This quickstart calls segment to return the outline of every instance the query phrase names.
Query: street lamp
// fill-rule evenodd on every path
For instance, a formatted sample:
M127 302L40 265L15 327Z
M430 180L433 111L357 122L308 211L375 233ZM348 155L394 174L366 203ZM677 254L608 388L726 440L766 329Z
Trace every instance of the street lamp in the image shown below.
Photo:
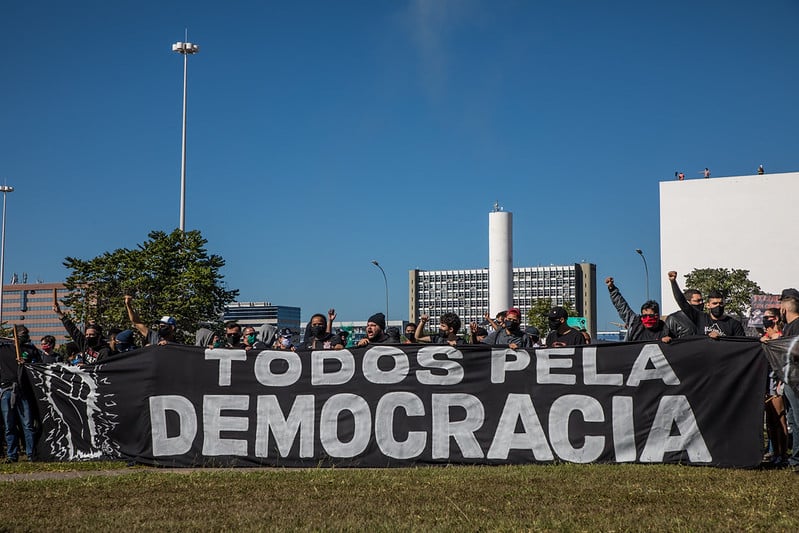
M172 45L172 50L183 55L184 59L183 92L183 111L182 134L182 153L181 176L180 226L181 233L185 230L185 203L186 181L186 141L187 119L187 62L188 56L199 52L199 46L195 44L187 42L177 42Z
M389 313L388 315L389 303L389 294L388 289L387 278L384 270L380 264L376 260L372 260L371 263L380 269L384 278L385 287L386 295L386 321L388 324L388 319Z
M640 255L643 261L645 270L646 290L646 296L647 302L649 299L649 278L648 267L646 259L642 250L640 249L636 249L635 252Z
M4 262L5 234L6 204L6 194L14 191L13 187L5 185L0 185L0 190L3 194L2 223L2 228L0 231L1 236L0 239L0 326L3 322L3 308Z

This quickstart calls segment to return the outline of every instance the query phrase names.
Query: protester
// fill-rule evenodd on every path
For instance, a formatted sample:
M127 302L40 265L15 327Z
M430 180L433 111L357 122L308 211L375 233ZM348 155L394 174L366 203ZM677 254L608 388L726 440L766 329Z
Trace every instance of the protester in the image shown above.
M167 316L162 317L152 330L142 320L132 306L132 296L124 295L124 303L130 320L136 329L145 339L145 345L162 345L176 342L176 321L173 317Z
M357 342L357 346L361 347L370 344L389 344L391 339L389 337L385 332L386 324L385 314L377 312L367 320L366 331L366 336Z
M669 315L665 320L665 324L672 338L682 338L698 334L696 326L690 318L681 310ZM696 289L686 289L683 294L688 304L701 312L704 307L704 300L700 291Z
M552 308L548 316L550 331L546 337L545 344L548 347L559 347L583 345L586 344L586 339L579 331L571 327L567 324L568 313L563 307L557 306Z
M288 328L284 328L280 330L279 334L274 343L273 348L280 350L287 350L296 351L296 347L293 343L293 339L294 333Z
M465 343L463 339L458 336L461 326L461 320L456 313L448 312L441 315L439 322L439 329L437 334L425 334L424 330L424 326L429 320L429 315L425 314L420 317L419 323L417 329L416 341L420 343L447 344L454 346Z
M54 336L50 335L45 335L40 342L41 363L53 363L62 361L62 355L55 350L56 341Z
M470 322L470 343L475 344L482 343L489 333L484 327L480 326L475 322Z
M112 348L102 339L102 329L97 323L90 323L85 326L85 333L81 332L71 319L63 313L58 302L55 300L52 310L60 319L67 332L76 344L80 352L81 364L94 364L111 354Z
M246 349L246 345L242 341L242 328L236 321L228 321L225 325L225 348L232 349Z
M263 350L269 348L266 344L259 339L257 331L252 326L248 326L243 329L243 334L242 341L244 344L246 350Z
M137 348L135 344L134 335L132 330L127 329L120 332L115 335L115 345L114 347L117 353L124 353L133 350Z
M541 346L540 341L540 332L535 326L530 326L525 329L525 333L530 337L532 343L532 347L536 348Z
M659 304L653 300L646 301L641 307L641 314L636 314L624 298L615 283L613 277L608 277L605 281L608 288L611 300L627 330L625 341L660 341L668 343L671 339L670 333L664 321L660 319Z
M679 307L691 320L696 327L699 334L703 334L715 339L724 336L745 336L745 332L741 323L732 317L724 313L724 295L718 291L712 291L708 294L707 305L708 312L704 313L687 302L676 281L677 271L670 271L667 275L672 287L674 297Z
M302 342L299 347L300 349L323 350L338 350L344 347L340 340L340 337L330 332L329 327L330 322L320 312L313 315L306 326L305 334ZM328 313L328 318L335 318L335 312L332 308Z
M402 342L406 344L411 344L416 342L415 338L415 334L417 329L417 324L412 322L405 326L405 341Z
M782 332L783 337L789 337L799 335L799 292L794 288L789 288L781 291L780 302L780 313L784 325ZM787 384L784 388L784 399L788 402L787 421L788 426L793 438L793 442L791 454L788 459L789 465L799 472L799 397L792 387Z
M482 343L496 345L507 345L512 349L527 348L532 347L532 339L520 328L521 320L521 311L516 308L512 308L504 312L503 328L493 332L482 340Z
M33 401L22 386L21 378L22 374L20 365L40 362L40 352L31 342L28 329L23 326L15 326L16 332L16 346L12 349L0 350L0 411L2 411L6 449L6 463L14 463L18 461L20 436L18 432L17 425L21 426L27 460L33 462L35 451L35 434L33 414L31 409Z
M771 370L769 374L765 405L765 420L769 446L769 451L764 457L764 463L768 466L773 466L777 467L788 466L788 430L785 404L783 399L784 383L780 381L775 372ZM761 341L766 342L770 340L777 339L782 336L782 325L779 308L770 308L765 310L762 317L763 329Z

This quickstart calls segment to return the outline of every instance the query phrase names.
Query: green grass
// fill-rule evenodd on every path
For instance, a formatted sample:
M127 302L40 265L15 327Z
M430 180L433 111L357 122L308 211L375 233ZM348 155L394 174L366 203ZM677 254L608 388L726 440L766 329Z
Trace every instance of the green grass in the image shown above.
M140 530L282 530L333 529L390 531L399 530L497 530L618 531L651 529L672 531L723 530L799 530L799 499L791 489L799 480L791 470L774 471L734 470L664 465L579 465L566 464L505 467L457 467L369 470L344 469L206 470L176 473L141 467L127 469L118 477L87 474L80 478L35 480L0 481L0 496L3 502L0 529L109 530L122 527ZM0 476L18 472L105 469L122 467L120 463L44 464L2 466Z

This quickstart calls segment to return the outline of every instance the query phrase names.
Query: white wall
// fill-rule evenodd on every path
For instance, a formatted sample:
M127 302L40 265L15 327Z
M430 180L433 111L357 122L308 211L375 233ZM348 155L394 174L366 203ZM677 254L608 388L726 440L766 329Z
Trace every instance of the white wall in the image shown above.
M667 314L677 310L666 275L669 270L677 270L680 287L685 288L685 275L695 268L729 268L750 270L749 279L758 283L764 292L778 294L786 287L799 287L799 244L793 235L799 197L799 172L664 182L660 182L660 217L662 312Z

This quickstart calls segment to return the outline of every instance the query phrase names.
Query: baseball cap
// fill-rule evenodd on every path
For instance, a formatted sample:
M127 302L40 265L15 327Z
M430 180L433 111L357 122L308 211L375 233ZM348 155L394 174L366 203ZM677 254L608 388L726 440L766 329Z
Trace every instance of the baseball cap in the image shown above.
M563 307L558 306L552 308L548 316L550 318L556 319L563 318L568 318L568 314Z
M794 288L789 288L783 290L779 299L780 301L788 299L794 299L799 301L799 292Z
M163 316L160 320L159 322L173 326L175 326L176 325L176 321L173 317L167 316Z

